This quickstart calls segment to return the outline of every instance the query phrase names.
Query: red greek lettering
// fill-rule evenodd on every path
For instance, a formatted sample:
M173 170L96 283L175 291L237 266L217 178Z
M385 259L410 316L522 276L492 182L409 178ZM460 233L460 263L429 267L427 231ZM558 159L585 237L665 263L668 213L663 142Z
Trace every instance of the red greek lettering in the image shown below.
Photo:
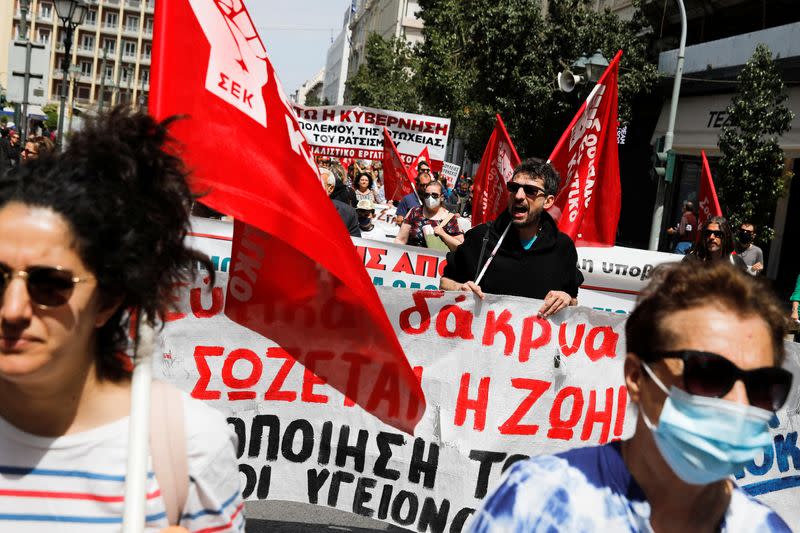
M445 268L447 263L446 259L440 259L437 271L438 277L442 277Z
M535 316L530 316L523 319L523 330L520 338L519 353L519 362L525 362L529 360L531 350L540 348L548 343L551 338L551 325L547 320L541 319ZM534 336L534 328L538 324L541 330L538 336Z
M293 367L296 361L288 352L281 348L273 347L267 350L266 354L267 358L280 359L284 360L275 377L270 384L264 395L264 400L292 402L296 400L297 394L295 391L290 391L282 390L282 387L289 373Z
M399 323L401 328L405 333L415 335L422 334L429 328L431 316L427 305L426 298L440 298L445 294L440 291L421 290L413 293L412 297L415 305L402 311L399 316ZM418 313L420 319L419 326L415 327L411 325L411 316Z
M175 284L174 285L174 289L170 294L169 299L172 304L170 308L177 308L180 301L181 288L189 286L189 284L185 282L180 282ZM179 320L185 318L187 314L170 309L169 311L164 312L162 318L164 322L170 322ZM136 332L134 312L132 312L129 321L131 327L130 329L129 338L134 339Z
M314 388L318 385L322 385L326 382L316 374L316 364L320 361L330 360L334 358L333 352L323 351L314 351L307 354L303 361L306 368L304 374L301 395L301 401L309 403L329 403L329 398L327 395L314 393Z
M324 109L326 110L322 110L322 120L325 121L335 120L336 114L335 110L331 109Z
M211 305L207 308L203 307L202 296L203 289L199 288L194 288L190 290L190 305L193 315L198 318L209 318L221 313L224 307L224 295L221 287L213 287L211 291Z
M504 309L497 318L494 310L488 310L482 343L485 346L492 346L498 333L503 334L505 339L504 348L504 355L508 356L512 353L516 340L513 329L508 322L512 316L510 310Z
M263 369L263 364L259 357L253 352L247 349L237 349L230 352L223 363L222 372L222 379L224 384L231 389L248 389L256 384L260 379ZM237 390L228 392L227 396L229 400L236 400L255 399L257 393L252 390ZM236 363L242 360L247 361L250 365L250 371L246 378L236 378L233 373L233 368Z
M482 377L479 383L477 397L474 399L469 398L469 389L471 377L471 373L466 373L462 375L459 391L456 403L454 422L455 426L463 426L465 422L468 411L474 411L474 416L473 429L480 431L484 431L489 398L490 376Z
M442 307L437 315L436 322L436 332L443 338L452 338L459 337L466 340L473 339L474 337L472 329L473 314L469 311L461 308L455 304L450 304ZM453 317L453 326L450 330L448 326L448 321L451 316Z
M617 397L617 413L613 433L615 438L611 440L620 440L624 427L624 423L627 405L627 387L623 385L619 387Z
M591 390L589 394L589 403L586 414L584 419L584 423L580 438L584 441L588 440L592 435L594 424L601 423L601 433L599 443L602 444L607 443L610 430L614 407L613 401L614 391L614 387L608 387L605 392L605 408L601 411L597 411L597 397L598 395L596 390Z
M585 348L586 353L590 360L595 362L604 357L613 358L616 356L616 349L619 335L609 326L599 326L591 329L586 337ZM595 347L595 342L597 337L602 335L600 345L601 346Z
M362 366L370 363L369 358L357 353L343 353L342 360L349 363L348 378L345 391L344 406L351 407L357 403L360 388L361 370Z
M372 247L368 247L367 250L369 253L369 258L365 264L365 268L370 269L385 271L387 266L383 264L381 262L382 257L387 254L387 250L379 248Z
M549 421L551 428L548 430L547 437L552 439L569 440L573 437L573 429L580 420L583 409L584 400L582 391L579 387L567 386L560 390L553 402L549 416ZM564 402L571 397L572 399L571 412L566 420L561 418Z
M522 424L520 423L540 397L549 389L551 383L546 381L526 378L515 378L511 380L512 386L516 389L530 391L512 414L499 428L500 434L511 435L535 435L540 427L536 424Z
M416 269L415 273L420 276L435 277L437 264L437 258L433 256L421 255L417 255Z
M579 349L585 332L586 324L581 323L576 326L574 335L571 343L568 343L566 336L567 323L562 323L559 328L559 343L562 354L568 357L576 353Z
M414 273L408 253L404 252L393 268L391 272L400 272L409 274L414 275Z
M420 407L420 403L416 395L409 395L409 402L407 410L407 419L411 420L416 418ZM423 374L423 366L414 366L412 370L416 378L418 383L421 385Z
M386 363L382 367L377 377L371 394L368 400L366 408L369 412L374 412L378 405L384 401L388 402L388 407L387 412L390 417L397 417L399 413L400 401L400 387L398 374L396 365L392 363Z
M196 346L194 352L194 357L199 374L198 379L191 393L191 397L203 400L215 400L220 398L222 392L218 391L208 390L208 386L211 378L211 371L206 358L211 357L222 356L224 352L223 346Z

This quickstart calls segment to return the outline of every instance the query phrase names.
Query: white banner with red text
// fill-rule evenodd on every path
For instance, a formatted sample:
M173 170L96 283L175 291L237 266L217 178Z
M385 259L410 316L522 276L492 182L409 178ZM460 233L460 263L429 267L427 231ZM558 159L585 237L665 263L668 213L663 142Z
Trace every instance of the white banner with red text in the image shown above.
M310 107L294 104L293 107L302 130L315 155L326 157L339 157L375 160L381 160L383 156L383 127L388 128L399 153L405 164L409 165L424 149L428 148L432 168L437 171L442 168L450 125L450 119L416 114L354 106L332 106Z

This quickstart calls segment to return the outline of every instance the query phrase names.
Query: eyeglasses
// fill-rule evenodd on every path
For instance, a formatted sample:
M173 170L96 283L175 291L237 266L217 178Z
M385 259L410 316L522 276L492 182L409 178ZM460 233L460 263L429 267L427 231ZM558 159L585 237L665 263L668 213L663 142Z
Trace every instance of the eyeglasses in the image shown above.
M422 168L420 169L419 170L419 174L428 174L430 173L430 169L428 168Z
M684 361L683 376L683 386L688 393L699 396L720 398L729 392L738 380L743 381L751 405L767 410L776 411L782 407L790 392L793 378L791 372L779 367L764 367L746 371L741 369L728 359L715 353L691 350L659 352L650 355L656 359L671 358L680 358Z
M428 198L440 199L440 194L438 193L423 193L423 198L427 199Z
M723 236L723 231L719 230L715 230L705 229L703 233L706 238L713 235L715 237L722 238Z
M60 306L66 304L72 294L75 285L94 278L93 276L75 277L71 271L59 266L31 266L24 270L14 270L4 264L0 264L0 274L2 274L2 281L0 287L0 294L3 294L13 279L19 277L25 280L27 291L32 302L42 309Z
M512 194L516 194L522 187L527 197L535 198L540 195L544 195L545 191L537 186L529 184L523 184L511 181L507 181L507 187L508 191Z

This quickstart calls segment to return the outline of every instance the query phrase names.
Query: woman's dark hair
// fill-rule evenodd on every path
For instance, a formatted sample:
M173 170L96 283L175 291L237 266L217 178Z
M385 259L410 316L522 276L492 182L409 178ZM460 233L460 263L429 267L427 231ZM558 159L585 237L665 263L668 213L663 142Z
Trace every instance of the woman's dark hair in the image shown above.
M186 180L187 173L182 161L169 149L172 142L167 129L173 118L159 123L145 113L133 113L121 106L86 122L81 131L73 133L64 153L52 153L28 162L0 179L0 208L11 202L52 209L67 221L75 237L75 249L96 277L103 304L122 303L114 315L97 333L98 376L117 381L127 375L125 361L117 355L127 347L128 310L146 315L150 321L169 308L174 287L194 274L198 260L214 273L208 258L188 248L184 242L189 226L189 215L193 199Z
M674 333L663 326L664 319L675 312L705 306L717 306L739 317L761 317L765 322L770 332L776 365L782 364L785 354L783 339L788 324L785 312L768 286L726 261L715 261L705 264L684 261L675 263L662 264L655 268L650 283L640 294L636 306L625 323L626 347L628 352L634 353L641 359L648 362L652 360L652 353L672 348Z
M434 186L438 187L439 189L439 194L443 196L445 192L443 184L440 181L436 180L432 180L431 182L424 186L424 191L426 192L429 187Z
M372 190L373 186L373 179L370 173L364 172L359 172L356 177L353 181L353 188L358 191L360 179L365 176L367 177L369 181L368 186L368 190Z
M733 234L729 221L724 217L718 216L714 216L705 221L700 230L700 236L698 241L693 247L689 254L703 261L707 261L711 259L711 254L707 247L707 242L703 233L710 224L717 224L722 233L721 240L721 258L727 259L734 250L734 243Z

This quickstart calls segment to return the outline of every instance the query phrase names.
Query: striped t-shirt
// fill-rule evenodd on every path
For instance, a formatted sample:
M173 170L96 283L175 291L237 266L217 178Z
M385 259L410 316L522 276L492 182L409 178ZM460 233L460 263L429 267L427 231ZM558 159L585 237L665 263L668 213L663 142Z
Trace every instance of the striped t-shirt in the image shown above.
M37 436L21 431L0 417L0 531L27 532L120 532L122 520L129 421L126 417L117 421L85 432L54 438ZM184 394L184 411L190 479L188 495L180 525L196 533L244 531L243 505L236 455L236 437L220 412ZM165 509L151 463L147 482L146 531L154 532L168 526Z

